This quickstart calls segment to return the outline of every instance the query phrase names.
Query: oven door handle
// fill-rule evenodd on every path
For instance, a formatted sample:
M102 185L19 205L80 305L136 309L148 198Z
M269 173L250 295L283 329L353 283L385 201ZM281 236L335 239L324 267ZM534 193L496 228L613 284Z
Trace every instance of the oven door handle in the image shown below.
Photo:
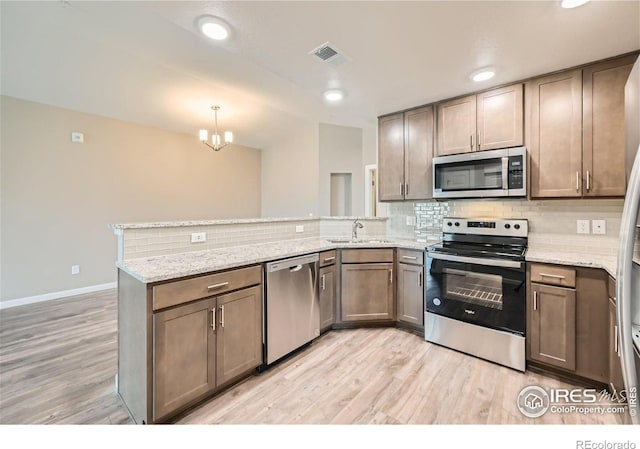
M455 262L468 263L489 266L512 268L521 268L521 262L505 260L485 258L480 258L460 256L446 254L442 254L433 252L428 252L428 258Z

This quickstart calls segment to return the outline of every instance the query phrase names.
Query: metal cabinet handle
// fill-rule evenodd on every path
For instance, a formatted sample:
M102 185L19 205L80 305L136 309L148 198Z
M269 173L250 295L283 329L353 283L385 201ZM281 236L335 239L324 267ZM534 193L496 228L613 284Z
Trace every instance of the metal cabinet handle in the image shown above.
M481 144L481 135L479 130L477 133L477 145L479 151Z
M224 287L229 285L229 282L224 282L222 283L214 284L207 287L208 290L218 289L219 288Z
M401 196L404 196L404 183L400 183L401 189Z
M618 331L618 326L616 325L614 325L614 352L617 354L619 354L619 350Z
M537 291L534 290L533 293L533 310L536 311L537 309Z
M417 256L409 256L403 255L402 257L406 259L417 260Z
M224 327L224 306L220 306L220 324L223 329Z
M324 292L325 289L325 277L324 273L321 277L321 287Z
M393 269L390 269L389 272L390 273L389 280L392 285L393 281Z
M565 279L565 276L552 274L542 273L541 271L540 276L544 277L548 277L552 278L561 279L559 280Z
M326 257L328 258L324 258L324 262L329 262L335 260L335 257Z
M476 312L472 310L466 309L465 308L464 312L470 315L475 315Z
M586 190L589 191L590 189L590 172L591 171L587 170L586 179Z
M216 309L215 307L211 309L212 314L212 318L211 327L214 332L216 329Z
M580 175L579 171L576 171L576 190L578 191L580 190L580 186L579 181Z
M405 196L409 195L409 184L407 183L405 183Z
M419 287L422 287L422 271L420 271L419 274L418 283Z
M470 134L470 150L473 151L473 134L474 133Z

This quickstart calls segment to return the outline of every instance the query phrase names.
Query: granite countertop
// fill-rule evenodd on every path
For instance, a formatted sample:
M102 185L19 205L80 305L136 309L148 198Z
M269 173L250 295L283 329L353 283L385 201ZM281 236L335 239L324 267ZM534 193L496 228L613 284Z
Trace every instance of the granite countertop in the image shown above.
M280 222L292 222L322 220L354 220L356 219L364 221L385 221L389 217L363 217L331 216L322 216L320 217L286 217L264 218L229 219L207 220L171 221L163 222L134 223L112 224L108 225L109 228L114 230L131 229L145 229L156 228L179 227L204 226L215 225L246 224Z
M617 254L599 254L582 249L577 248L572 250L554 248L553 246L544 246L529 246L526 257L526 261L566 265L604 269L611 276L615 279L617 264Z
M153 257L130 259L116 263L118 267L144 283L152 283L221 270L265 262L317 252L341 248L402 248L422 250L436 241L420 242L414 240L394 239L381 237L382 242L360 243L337 243L322 239L302 239L259 244L180 253Z

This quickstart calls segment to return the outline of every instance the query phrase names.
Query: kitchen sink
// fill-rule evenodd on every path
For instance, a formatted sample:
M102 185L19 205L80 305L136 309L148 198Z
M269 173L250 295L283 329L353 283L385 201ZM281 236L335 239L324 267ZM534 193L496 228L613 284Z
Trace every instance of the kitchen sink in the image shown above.
M391 240L381 239L328 239L328 241L332 243L349 244L370 244L387 243L391 243Z

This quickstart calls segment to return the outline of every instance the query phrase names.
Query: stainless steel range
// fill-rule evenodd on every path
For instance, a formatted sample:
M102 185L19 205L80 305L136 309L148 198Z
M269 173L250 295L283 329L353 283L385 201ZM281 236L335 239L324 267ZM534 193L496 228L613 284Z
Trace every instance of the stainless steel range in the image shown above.
M425 271L426 286L425 335L426 340L495 362L521 371L525 371L525 312L526 290L525 257L527 248L528 220L477 219L443 218L443 243L428 247Z

